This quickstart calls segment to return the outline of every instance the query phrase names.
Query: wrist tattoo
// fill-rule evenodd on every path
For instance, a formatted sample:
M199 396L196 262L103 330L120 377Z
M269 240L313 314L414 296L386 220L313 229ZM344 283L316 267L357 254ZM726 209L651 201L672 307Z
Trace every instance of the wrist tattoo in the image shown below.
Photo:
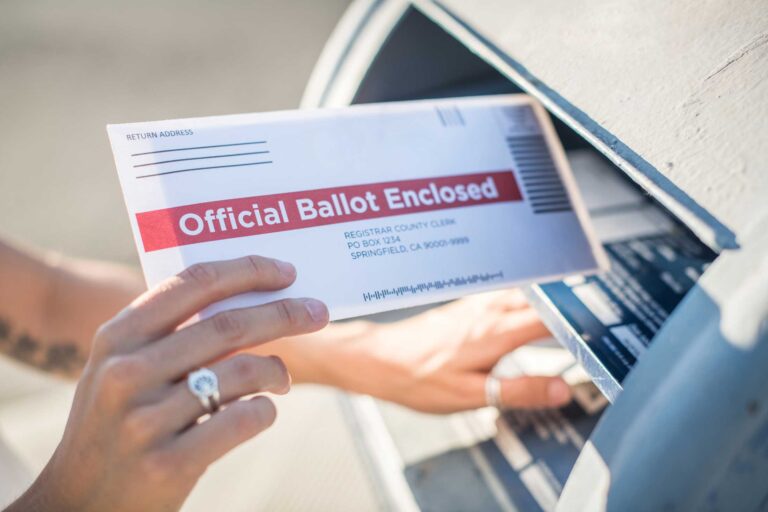
M85 364L86 359L74 342L68 341L56 341L43 344L38 340L26 333L14 333L9 322L0 317L0 352L5 354L21 362L55 374L71 377L77 376Z

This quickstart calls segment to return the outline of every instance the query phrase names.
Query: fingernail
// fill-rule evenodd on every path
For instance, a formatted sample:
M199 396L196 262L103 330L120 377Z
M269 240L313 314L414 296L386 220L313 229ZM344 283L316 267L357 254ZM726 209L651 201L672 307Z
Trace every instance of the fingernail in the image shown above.
M286 394L290 392L293 383L292 376L289 371L288 376L288 382L284 388L277 393L279 394Z
M321 302L317 300L313 299L304 299L304 304L307 311L309 315L313 321L318 322L326 321L328 317L328 311L326 306Z
M288 278L293 278L296 273L295 267L291 263L275 259L274 261L280 273L284 276Z
M565 382L558 380L553 380L548 386L548 396L551 405L556 406L564 405L570 401L571 397L571 391L569 386Z

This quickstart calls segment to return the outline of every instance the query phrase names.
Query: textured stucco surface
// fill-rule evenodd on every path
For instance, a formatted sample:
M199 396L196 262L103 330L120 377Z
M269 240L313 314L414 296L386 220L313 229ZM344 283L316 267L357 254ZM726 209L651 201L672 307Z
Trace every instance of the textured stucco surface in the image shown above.
M628 146L739 235L747 231L757 216L768 214L768 59L768 3L764 0L667 1L645 0L569 2L564 0L442 0L438 2L469 25Z

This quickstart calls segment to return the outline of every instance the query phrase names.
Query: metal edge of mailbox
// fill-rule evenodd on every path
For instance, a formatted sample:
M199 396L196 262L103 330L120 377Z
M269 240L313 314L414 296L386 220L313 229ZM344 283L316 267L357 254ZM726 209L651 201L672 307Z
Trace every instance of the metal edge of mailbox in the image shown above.
M691 229L694 234L715 251L737 248L738 244L734 233L655 168L651 164L591 118L587 113L579 109L528 71L525 66L508 55L454 14L437 0L412 0L413 5L421 12L463 44L480 58L496 69L544 104L548 110L559 118L627 174L635 182L650 193L666 208Z
M638 510L765 510L768 505L768 346L768 216L764 216L751 233L746 233L741 251L727 251L714 262L681 304L681 311L666 322L654 340L654 349L644 355L627 377L625 390L601 419L576 463L561 496L557 510L611 511Z
M327 98L333 83L339 75L339 71L346 61L356 40L364 29L368 20L381 4L380 0L358 0L349 5L336 25L329 38L326 42L317 61L314 66L301 100L301 105L311 108L326 104Z
M413 493L404 475L405 467L399 451L374 398L368 396L345 393L339 393L339 401L342 409L345 413L347 422L355 434L355 440L368 471L376 486L376 493L383 510L402 512L416 512L420 510Z
M560 343L571 352L595 385L609 401L613 402L621 394L622 386L612 375L592 351L587 344L583 343L578 335L562 316L557 309L543 292L538 285L531 285L523 288L527 300L541 316L545 325Z
M346 11L323 49L317 63L312 72L301 101L301 108L346 106L351 103L358 88L379 50L411 5L407 0L355 0Z

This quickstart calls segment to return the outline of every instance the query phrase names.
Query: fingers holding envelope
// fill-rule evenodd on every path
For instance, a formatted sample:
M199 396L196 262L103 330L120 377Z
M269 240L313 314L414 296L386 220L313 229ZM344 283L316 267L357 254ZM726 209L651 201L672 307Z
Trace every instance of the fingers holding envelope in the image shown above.
M328 311L324 304L314 299L286 299L259 306L226 311L181 329L142 349L143 356L150 361L161 362L155 377L161 380L175 380L199 366L201 361L211 361L240 350L283 337L301 334L320 329L328 323Z
M328 311L322 303L308 299L288 299L253 307L231 311L182 327L184 322L214 302L245 292L276 290L288 287L296 277L292 265L267 258L255 256L195 265L147 292L99 329L94 339L92 352L78 386L64 437L44 473L56 484L39 492L53 493L51 500L67 510L109 510L114 503L129 503L137 510L177 510L207 465L246 439L267 428L275 420L275 407L267 397L239 401L244 396L262 393L286 393L291 381L284 364L277 358L244 354L222 359L234 351L285 336L316 331L328 323ZM209 420L198 424L197 419L210 412Z
M120 346L114 349L129 350L154 341L176 330L179 325L212 303L243 293L255 291L272 291L285 288L295 281L296 271L292 264L275 259L252 255L237 259L194 264L141 295L107 324L111 333L121 338Z

